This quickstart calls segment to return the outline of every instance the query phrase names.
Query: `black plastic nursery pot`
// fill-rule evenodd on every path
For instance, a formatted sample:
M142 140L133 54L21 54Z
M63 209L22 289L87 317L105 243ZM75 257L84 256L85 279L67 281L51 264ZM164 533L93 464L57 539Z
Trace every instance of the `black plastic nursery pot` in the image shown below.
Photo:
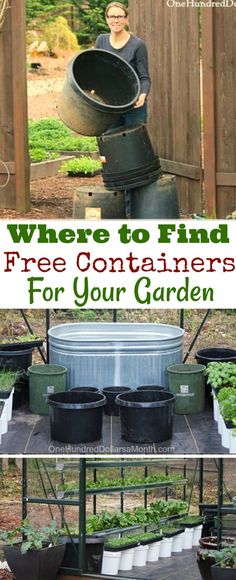
M69 390L72 392L85 392L98 393L100 392L98 388L97 387L83 386L77 386L79 387L74 387Z
M70 62L67 71L67 79L64 85L59 99L58 108L59 115L65 124L70 128L80 134L87 135L99 136L116 122L117 118L123 113L133 108L134 105L138 98L140 87L138 76L132 67L120 57L108 51L100 49L90 49L79 53Z
M119 416L119 407L116 403L115 400L117 396L118 395L124 392L128 392L132 390L130 387L117 386L111 386L109 387L104 387L102 391L106 398L107 402L104 408L104 413L109 416Z
M232 362L236 363L236 350L229 348L212 347L212 348L201 349L197 351L195 357L198 364L202 364L206 366L211 362ZM206 393L206 398L211 407L213 406L213 402L211 390L211 385L205 381Z
M48 397L50 421L51 439L57 441L68 443L86 443L96 441L100 439L102 435L103 409L106 403L106 397L100 393L82 392L74 392L68 391L61 393L57 393Z
M38 550L34 549L29 551L24 555L21 554L20 547L12 547L6 546L4 549L4 553L8 564L10 568L17 580L56 580L58 570L62 562L65 550L65 544L49 547Z
M92 573L101 574L104 546L104 539L102 538L90 537L92 538L86 538L86 573ZM65 545L65 551L63 559L61 564L61 568L77 568L79 565L79 537L73 537L73 542L69 537L65 535L60 538L60 542Z
M163 391L164 389L164 387L163 386L155 385L142 385L138 387L137 386L137 391L147 391L151 390L156 391Z
M104 184L107 189L114 189L121 190L127 188L131 189L154 182L158 179L162 172L159 159L155 154L147 130L146 125L141 125L133 127L121 128L102 135L98 139L98 144L100 155L103 161L103 171L102 175Z
M197 551L197 562L200 574L201 574L202 580L212 580L212 575L211 573L212 567L215 563L215 558L212 556L205 556L205 550L201 548L200 547Z
M0 368L10 370L23 370L27 371L28 367L32 364L32 359L33 347L28 349L16 350L0 350Z
M132 189L131 202L131 209L130 211L132 219L180 219L180 213L177 188L176 185L176 180L174 176L164 175L157 180L147 185L136 187Z
M232 362L236 363L236 350L228 348L208 348L204 349L198 350L195 356L196 359L198 364L201 364L206 365L211 362Z
M131 391L133 392L121 394L117 396L116 401L120 408L121 430L123 438L129 442L146 443L161 442L171 438L173 431L173 423L175 396L167 391Z
M14 341L14 339L10 340L12 341L6 342L4 344L4 341L0 343L0 350L15 351L30 350L28 349L38 347L43 345L43 339L35 339L24 341L26 342L20 341Z
M236 576L236 568L223 568L216 564L214 564L211 569L212 580L235 580Z
M13 400L13 409L15 409L19 408L24 405L24 404L29 402L29 379L27 374L24 370L19 376L15 382L14 387L15 387L14 391Z

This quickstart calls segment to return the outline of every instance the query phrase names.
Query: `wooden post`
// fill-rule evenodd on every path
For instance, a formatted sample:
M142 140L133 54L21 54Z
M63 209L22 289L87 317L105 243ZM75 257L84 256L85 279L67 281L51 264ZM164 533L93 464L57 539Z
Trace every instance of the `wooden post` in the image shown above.
M27 110L26 58L25 41L25 0L10 0L3 28L0 35L0 158L6 165L10 173L9 183L3 187L6 182L7 172L5 166L0 162L0 207L15 209L21 212L29 211L30 205L30 164L28 151Z
M204 160L204 178L205 200L206 216L209 218L215 218L217 213L216 180L216 150L215 127L215 95L214 72L214 8L202 8L202 54L203 110L203 138Z

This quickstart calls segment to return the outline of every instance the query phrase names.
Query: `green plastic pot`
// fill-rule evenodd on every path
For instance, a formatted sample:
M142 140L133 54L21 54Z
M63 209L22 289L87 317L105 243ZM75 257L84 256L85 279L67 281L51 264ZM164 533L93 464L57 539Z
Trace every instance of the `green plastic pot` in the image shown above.
M28 368L29 382L29 387L30 409L32 412L40 415L45 415L49 414L49 409L47 401L47 396L54 393L63 392L66 390L66 384L67 370L64 366L51 364L40 364L31 366Z
M204 365L196 364L186 364L182 363L169 366L167 369L169 377L169 390L176 396L175 411L178 414L185 414L198 413L204 411L205 397L205 386L204 371L206 367Z

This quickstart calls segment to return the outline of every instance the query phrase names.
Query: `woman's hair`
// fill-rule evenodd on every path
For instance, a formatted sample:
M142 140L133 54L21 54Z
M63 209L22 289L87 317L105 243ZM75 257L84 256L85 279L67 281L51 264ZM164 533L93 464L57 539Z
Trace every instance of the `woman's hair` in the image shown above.
M123 10L125 14L126 17L128 17L129 11L128 13L128 9L123 3L119 2L110 2L107 6L105 12L105 16L107 16L110 9L110 8L115 7L117 7Z

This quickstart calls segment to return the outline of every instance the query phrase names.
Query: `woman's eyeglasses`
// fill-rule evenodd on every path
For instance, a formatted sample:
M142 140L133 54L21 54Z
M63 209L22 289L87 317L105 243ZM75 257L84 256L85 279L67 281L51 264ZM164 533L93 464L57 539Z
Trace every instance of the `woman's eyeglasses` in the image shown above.
M111 15L109 16L108 14L107 18L108 20L113 21L118 20L116 21L121 21L125 19L127 17L124 15Z

